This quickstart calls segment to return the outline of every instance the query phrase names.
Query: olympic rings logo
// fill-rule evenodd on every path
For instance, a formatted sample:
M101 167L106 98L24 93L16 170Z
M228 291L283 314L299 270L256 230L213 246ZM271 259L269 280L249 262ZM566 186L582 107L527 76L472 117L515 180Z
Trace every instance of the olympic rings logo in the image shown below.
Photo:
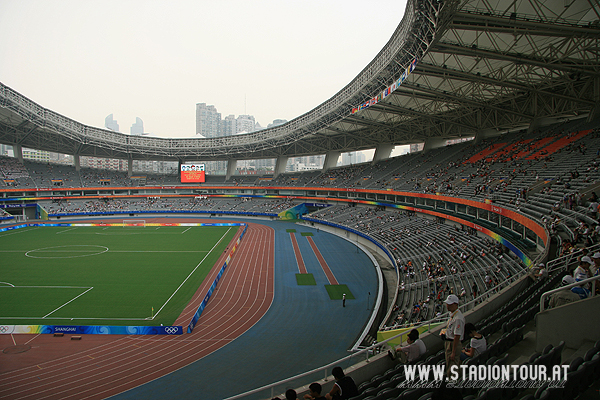
M168 327L165 327L165 333L170 334L177 334L178 332L178 327L172 326Z
M0 325L0 334L3 334L10 331L10 326L6 326L2 325L1 327Z

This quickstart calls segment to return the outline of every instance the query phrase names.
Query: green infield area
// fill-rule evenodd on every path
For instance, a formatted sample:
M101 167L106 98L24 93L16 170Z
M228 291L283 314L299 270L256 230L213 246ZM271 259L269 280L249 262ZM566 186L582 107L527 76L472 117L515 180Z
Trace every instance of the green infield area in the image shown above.
M303 285L316 285L316 282L314 277L313 274L308 273L302 274L297 273L296 276L297 284L302 286Z
M355 299L355 298L345 283L340 285L325 285L325 287L328 293L331 300L342 300L344 294L346 295L346 299Z
M30 227L0 233L0 325L172 325L241 227L237 226L131 226L88 227L73 226L69 227Z

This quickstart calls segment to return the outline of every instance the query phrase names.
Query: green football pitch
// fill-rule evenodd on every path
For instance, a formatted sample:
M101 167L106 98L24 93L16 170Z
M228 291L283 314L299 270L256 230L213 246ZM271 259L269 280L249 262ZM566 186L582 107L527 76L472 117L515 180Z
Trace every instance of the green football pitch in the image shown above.
M68 227L30 227L0 233L0 325L128 325L135 326L173 324L235 235L240 226L135 226L85 227L72 226Z

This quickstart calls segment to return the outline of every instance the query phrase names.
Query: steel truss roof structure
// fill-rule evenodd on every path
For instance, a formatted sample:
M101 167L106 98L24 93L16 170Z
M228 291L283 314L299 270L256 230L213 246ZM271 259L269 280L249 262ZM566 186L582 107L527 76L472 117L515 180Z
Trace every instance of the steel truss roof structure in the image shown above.
M548 117L566 118L589 114L600 114L600 3L596 0L409 0L403 19L386 45L359 75L329 100L284 125L248 134L215 138L172 139L134 136L88 126L46 109L0 83L0 143L62 153L111 158L149 160L204 160L253 159L309 155L372 149L381 144L396 145L416 143L434 139L452 139L470 136L485 130L503 130L527 126L537 119ZM374 97L396 80L416 57L418 66L393 93L374 105L355 113L351 109Z

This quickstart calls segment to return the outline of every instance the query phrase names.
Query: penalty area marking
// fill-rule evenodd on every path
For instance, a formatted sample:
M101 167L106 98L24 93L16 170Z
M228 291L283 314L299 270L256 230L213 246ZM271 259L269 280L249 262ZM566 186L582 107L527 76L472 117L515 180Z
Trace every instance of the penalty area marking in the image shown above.
M174 292L171 295L159 309L154 315L152 319L156 318L158 315L171 299L178 291L187 281L197 269L219 244L226 236L231 229L231 226L217 242L213 247L204 257L190 273Z
M0 289L5 288L12 288L16 289L23 288L34 288L57 289L86 289L86 290L63 304L44 316L42 317L5 317L12 319L35 319L39 318L43 319L82 296L94 288L92 287L68 286L41 286L37 285L27 286L17 286L7 282L0 282L1 284L5 284L9 286L2 286L0 285ZM68 318L59 318L62 319L70 319ZM0 319L4 319L4 317L0 317Z
M67 305L78 298L82 296L88 292L93 289L93 287L89 287L87 290L70 300L65 303L59 307L42 317L42 318L46 318L47 317L53 313L57 311L63 307Z
M76 228L78 227L72 227L72 228L56 232L57 236L59 234L64 234L62 233L68 232L74 230L78 229Z

